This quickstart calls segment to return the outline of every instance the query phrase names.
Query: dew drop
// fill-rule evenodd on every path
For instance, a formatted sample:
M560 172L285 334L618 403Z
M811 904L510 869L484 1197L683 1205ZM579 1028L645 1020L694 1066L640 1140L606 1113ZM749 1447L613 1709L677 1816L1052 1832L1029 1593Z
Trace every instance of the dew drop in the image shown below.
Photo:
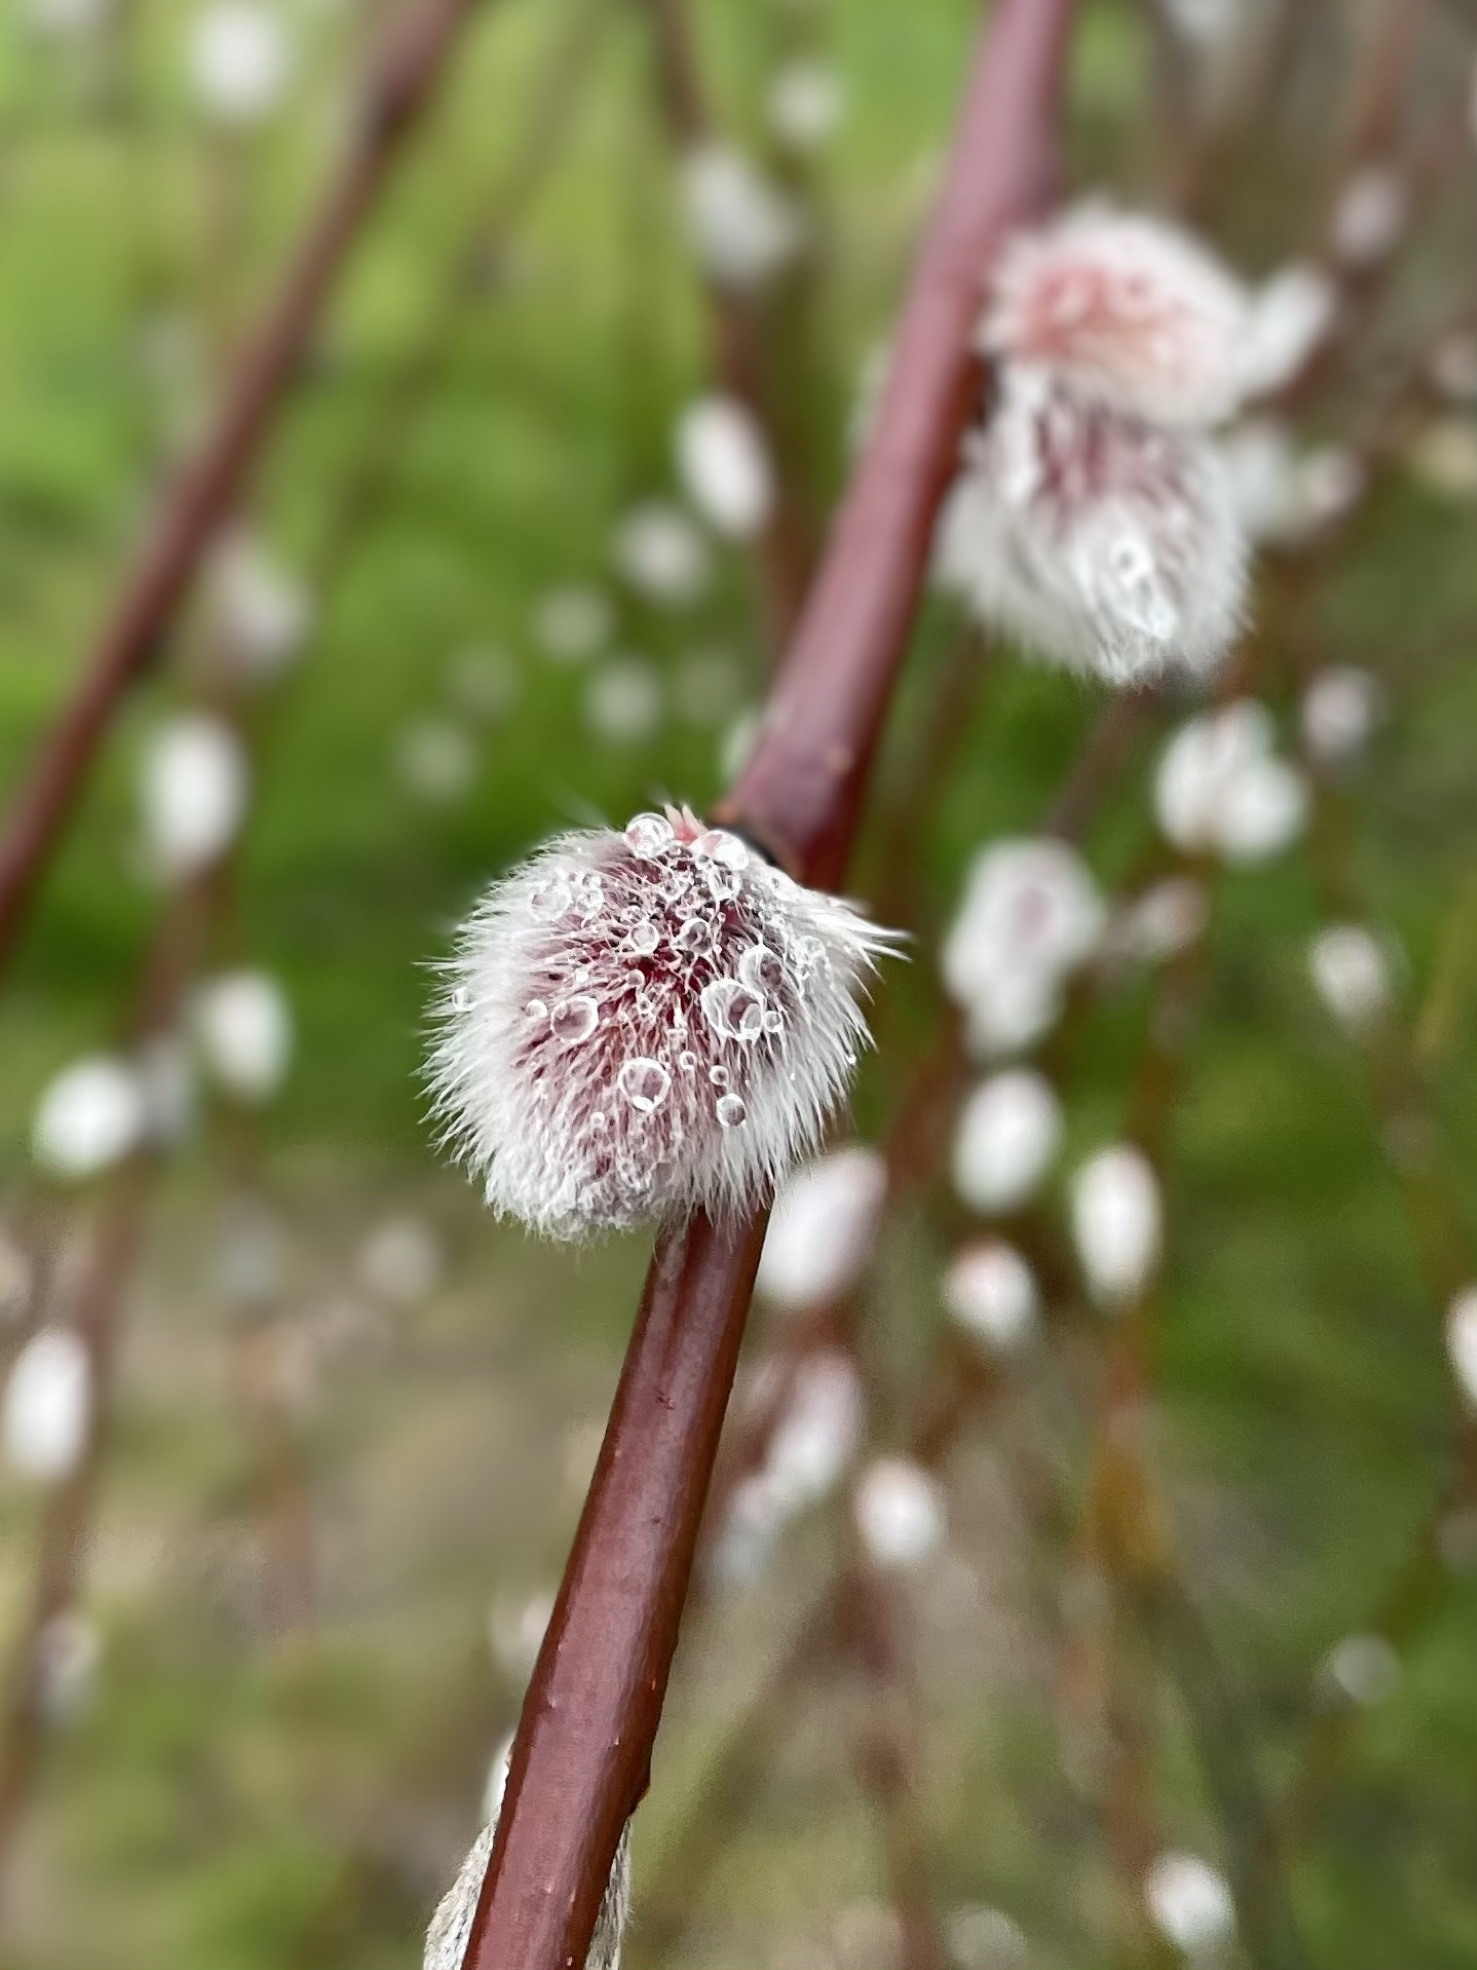
M765 1013L763 1023L764 1031L771 1034L777 1033L782 1030L784 1022L779 1012L771 1010Z
M589 1038L598 1025L598 1011L595 1001L587 996L576 996L557 1003L551 1014L551 1028L556 1038L571 1045Z
M543 1021L548 1015L548 1007L546 1002L538 997L528 1000L524 1008L525 1016L536 1021Z
M582 879L575 899L575 906L578 914L587 921L599 914L604 906L604 887L600 876L591 874Z
M730 1073L726 1067L720 1064L712 1066L709 1070L709 1079L712 1084L719 1087L726 1087L730 1079Z
M653 859L672 846L675 839L672 827L661 815L651 812L636 815L624 830L625 838L634 855L642 859Z
M670 1090L671 1078L667 1069L653 1058L637 1056L627 1060L618 1073L617 1086L630 1105L640 1113L647 1114L656 1110L664 1103Z
M726 1129L732 1129L743 1125L747 1119L747 1108L742 1099L736 1094L729 1093L720 1097L715 1106L715 1114L721 1126Z
M452 1010L458 1012L465 1012L473 1006L473 995L469 987L459 986L452 991L450 1002Z
M694 915L685 920L679 928L675 940L678 949L689 954L698 952L707 947L711 936L710 925L704 917Z
M628 942L629 949L638 955L649 955L655 951L659 942L659 932L655 923L646 918L634 925L629 935Z
M695 1072L697 1065L697 1055L689 1050L683 1050L678 1057L678 1067L685 1074L691 1075Z
M709 1025L721 1037L751 1043L759 1037L763 1027L764 1004L762 998L747 985L734 978L720 978L705 987L701 995L701 1006Z
M713 829L705 832L693 844L693 855L717 862L732 871L740 871L747 867L749 860L748 850L738 838L725 830Z
M762 943L756 943L743 952L739 962L739 976L742 982L759 994L775 992L785 981L785 971L783 963L777 953Z
M592 1131L603 1134L608 1125L608 1119L604 1111L596 1110L591 1114L590 1123Z
M568 883L563 877L551 877L538 885L531 893L529 899L529 910L534 917L545 922L555 922L566 913L572 901L572 893Z

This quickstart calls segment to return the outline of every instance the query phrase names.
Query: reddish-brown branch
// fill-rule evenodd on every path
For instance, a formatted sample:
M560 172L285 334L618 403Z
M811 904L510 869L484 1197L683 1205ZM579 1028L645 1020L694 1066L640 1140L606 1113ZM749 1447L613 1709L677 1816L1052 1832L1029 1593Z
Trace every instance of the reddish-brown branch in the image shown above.
M621 1829L642 1794L763 1231L763 1218L724 1232L700 1218L660 1240L599 1463L516 1735L506 1799L465 1959L467 1970L561 1970L584 1960ZM753 758L723 811L810 883L832 884L842 876L858 822L866 778L926 570L931 530L977 383L969 343L988 262L1006 230L1032 208L1047 186L1054 115L1073 0L1001 0L978 59L942 198L922 250L874 435L841 513Z
M339 269L383 188L390 166L431 97L474 0L433 0L397 23L369 82L359 137L309 230L259 333L243 357L217 422L198 455L169 492L152 537L125 583L114 611L105 623L81 679L11 807L0 836L0 966L16 941L30 897L84 784L92 759L125 693L155 657L213 534L235 503L303 356Z

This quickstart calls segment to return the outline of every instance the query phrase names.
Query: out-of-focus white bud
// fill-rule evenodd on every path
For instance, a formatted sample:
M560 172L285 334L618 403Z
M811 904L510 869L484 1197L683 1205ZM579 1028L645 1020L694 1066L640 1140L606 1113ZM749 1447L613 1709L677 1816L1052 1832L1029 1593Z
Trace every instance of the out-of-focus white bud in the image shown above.
M102 1639L94 1623L75 1611L63 1611L45 1623L36 1638L35 1666L37 1703L43 1717L54 1726L73 1723L89 1709L96 1695L103 1652Z
M1138 1149L1122 1143L1098 1153L1075 1173L1071 1197L1073 1238L1086 1281L1094 1298L1110 1309L1129 1303L1143 1293L1157 1264L1161 1248L1162 1210L1158 1181L1150 1164Z
M204 1068L220 1089L237 1101L254 1105L267 1102L281 1090L291 1062L294 1040L291 1008L281 984L268 972L245 969L217 976L203 984L196 995L193 1011L194 1034Z
M1001 987L1019 981L1050 986L1053 1000L1059 984L1091 955L1102 932L1105 914L1101 896L1086 865L1067 843L1044 839L1005 839L986 846L971 862L961 906L945 941L942 957L943 979L952 997L965 1008L996 993L1005 1001Z
M212 553L207 578L212 603L234 668L249 678L265 680L277 677L298 658L312 623L312 606L306 591L293 581L254 534L238 527L226 535Z
M506 653L497 647L481 645L459 650L448 662L444 675L444 689L447 698L457 712L480 723L492 723L506 716L516 701L520 682L516 667Z
M1453 402L1466 405L1477 404L1477 335L1458 331L1444 336L1433 352L1429 371L1432 382L1439 393Z
M145 753L140 793L145 852L151 865L167 878L178 879L197 873L218 860L235 840L247 812L250 778L245 752L236 733L220 719L202 713L176 716L157 731Z
M678 422L675 447L678 468L689 499L716 532L736 540L752 539L762 531L771 516L774 502L774 475L763 437L748 408L734 398L710 395L690 405Z
M1292 264L1271 277L1254 294L1247 333L1240 352L1240 384L1247 397L1272 396L1287 386L1301 373L1335 325L1340 311L1339 289L1327 273L1310 264Z
M937 1482L918 1464L902 1457L883 1457L872 1463L857 1482L854 1501L856 1524L870 1558L880 1566L906 1568L922 1563L942 1545L948 1528L945 1501Z
M585 661L607 647L614 629L614 612L606 592L591 584L571 583L549 590L538 600L533 617L533 635L542 654L555 663L573 664Z
M1477 499L1477 417L1452 415L1442 418L1430 424L1414 444L1407 460L1412 473L1429 490L1441 496L1464 503Z
M764 286L795 258L804 241L804 220L783 191L768 180L750 158L737 149L712 143L690 153L683 163L683 193L690 239L700 268L713 282L743 291Z
M1409 217L1409 194L1398 172L1386 163L1371 162L1353 173L1337 197L1331 223L1331 243L1336 259L1349 268L1361 272L1377 267L1395 250L1406 230Z
M1386 696L1381 683L1372 673L1350 666L1331 666L1318 672L1308 685L1301 704L1301 723L1306 750L1318 765L1328 768L1346 767L1360 760L1386 711Z
M965 440L962 470L941 513L935 540L935 576L984 623L1054 663L1120 685L1141 683L1172 669L1203 677L1213 671L1241 627L1247 575L1247 542L1234 509L1226 466L1213 441L1197 432L1149 423L1077 399L1046 371L1007 366L989 420Z
M137 1072L127 1063L110 1055L86 1056L58 1074L43 1091L32 1124L32 1152L37 1162L52 1174L72 1181L93 1177L124 1159L144 1141L147 1125L147 1105Z
M1025 1933L1016 1921L1002 1911L984 1906L964 1906L950 1912L945 1919L944 1926L951 1964L959 1970L1026 1970L1029 1957L1029 1944Z
M1368 1633L1346 1636L1331 1651L1324 1665L1324 1677L1341 1698L1360 1707L1373 1707L1394 1697L1404 1679L1400 1658L1391 1643L1381 1635Z
M20 1476L37 1484L54 1484L67 1476L75 1467L87 1444L92 1408L92 1369L87 1347L71 1328L52 1326L37 1330L15 1359L6 1383L0 1415L0 1438L7 1463Z
M986 1079L971 1093L961 1112L955 1136L951 1163L954 1186L963 1200L981 1214L1002 1215L1019 1208L1036 1193L1059 1151L1063 1128L1061 1105L1048 1080L1032 1069L1010 1069Z
M1354 454L1331 446L1299 456L1285 427L1267 418L1244 422L1220 440L1220 453L1227 472L1231 500L1240 524L1253 542L1288 547L1301 546L1345 517L1358 504L1368 484L1365 469Z
M493 1770L503 1769L503 1782L496 1786L497 1798L489 1801L488 1822L468 1854L455 1881L434 1914L426 1939L422 1970L462 1970L483 1881L490 1860L506 1777L507 1752L500 1747ZM631 1894L629 1821L621 1836L585 1963L585 1970L619 1970L622 1938L629 1919Z
M585 695L585 717L590 730L600 739L616 745L637 745L649 741L660 732L665 721L665 702L661 674L647 658L628 655L605 661L592 676Z
M84 41L106 26L115 12L117 0L27 0L22 11L24 27L39 39L59 41Z
M396 777L407 793L428 807L446 806L468 795L478 775L479 759L476 741L463 725L437 714L415 720L395 738L392 757Z
M653 500L631 509L619 523L613 543L614 564L630 588L657 607L677 609L692 605L707 588L711 575L711 557L707 546L693 523L679 507Z
M1163 12L1170 25L1181 38L1201 52L1208 54L1220 51L1232 40L1245 19L1245 9L1239 0L1162 0Z
M1172 877L1155 884L1125 906L1109 930L1106 942L1109 956L1116 961L1145 965L1160 964L1186 951L1202 937L1209 922L1209 902L1203 886L1190 877Z
M1230 414L1239 396L1238 354L1246 329L1246 295L1230 274L1193 236L1158 219L1120 212L1092 201L1010 241L1001 258L979 339L983 352L998 360L1046 369L1087 403L1157 425L1210 426Z
M1340 1024L1356 1034L1369 1031L1387 1014L1393 997L1393 984L1387 951L1372 932L1362 925L1344 924L1327 927L1314 938L1309 951L1309 970L1315 989L1326 1008Z
M1470 1408L1477 1410L1477 1285L1463 1291L1453 1301L1447 1315L1446 1331L1448 1351L1461 1395Z
M357 1270L361 1284L375 1298L392 1306L408 1308L423 1304L436 1293L445 1275L446 1265L443 1247L433 1228L422 1218L400 1215L387 1218L369 1234L359 1254Z
M1278 853L1297 837L1306 821L1307 791L1301 776L1272 752L1275 729L1269 712L1256 701L1242 700L1189 720L1168 743L1155 778L1155 804L1160 827L1169 841L1184 853L1211 853L1231 862L1254 862Z
M952 1318L995 1352L1013 1353L1034 1338L1039 1324L1039 1291L1030 1265L1013 1247L996 1239L968 1246L954 1259L943 1281L944 1302Z
M778 141L792 151L804 154L818 149L833 135L845 111L845 90L836 70L819 61L797 59L784 65L775 75L769 89L766 107L769 127Z
M787 1517L829 1494L850 1466L860 1445L866 1416L865 1396L854 1364L842 1353L824 1352L806 1359L796 1370L790 1403L772 1436L763 1475L781 1512Z
M872 1255L887 1184L886 1162L875 1150L855 1145L829 1154L792 1175L780 1189L768 1227L755 1290L771 1303L791 1310L838 1300L856 1285Z
M554 1608L555 1592L549 1589L541 1589L530 1595L495 1594L489 1610L488 1625L489 1644L496 1665L510 1683L520 1687L531 1677Z
M211 0L196 14L191 31L189 54L190 70L201 108L209 118L229 126L247 128L264 122L281 104L292 81L293 53L281 13L261 0Z
M1185 1853L1166 1852L1157 1857L1146 1877L1144 1889L1147 1908L1155 1924L1172 1943L1192 1959L1207 1959L1228 1948L1236 1932L1235 1901L1223 1876L1202 1859Z

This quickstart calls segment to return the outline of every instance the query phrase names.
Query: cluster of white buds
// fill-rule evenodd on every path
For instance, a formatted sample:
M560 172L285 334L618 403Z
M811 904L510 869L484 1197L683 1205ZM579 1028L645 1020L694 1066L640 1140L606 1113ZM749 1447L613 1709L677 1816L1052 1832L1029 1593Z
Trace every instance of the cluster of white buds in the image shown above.
M1121 684L1145 681L1171 668L1205 676L1229 648L1242 618L1248 553L1211 431L1237 407L1241 393L1240 347L1249 317L1246 296L1232 276L1196 242L1166 225L1092 203L1016 240L1003 255L980 331L980 348L995 366L995 399L985 425L967 438L961 474L942 517L937 546L938 574L981 618L1056 662Z
M93 1367L83 1339L71 1327L51 1326L39 1328L13 1361L0 1409L0 1439L8 1465L20 1476L36 1484L56 1484L74 1469L86 1446L92 1409Z
M707 828L686 809L638 815L624 830L591 830L561 835L491 888L466 926L453 961L429 1073L446 1134L483 1178L488 1204L551 1236L573 1237L703 1210L720 1217L755 1208L819 1141L827 1119L842 1098L868 1031L859 1001L877 959L895 941L839 899L800 886L728 831Z
M947 1534L947 1510L943 1492L934 1477L919 1464L905 1457L891 1456L876 1459L858 1478L853 1502L855 1519L863 1546L874 1563L882 1567L904 1569L919 1565L940 1548Z
M490 1861L506 1776L506 1752L494 1761L493 1783L489 1786L489 1819L462 1865L455 1881L437 1908L427 1934L422 1970L462 1970L483 1882ZM622 1832L585 1963L585 1970L619 1970L623 1936L629 1920L631 1899L630 1822Z
M677 426L675 448L677 465L687 496L716 533L735 540L750 540L763 531L773 510L775 491L773 467L762 434L748 408L731 397L712 395L698 399L683 412Z
M995 1074L979 1084L966 1099L956 1129L952 1155L953 1184L964 1202L982 1215L1005 1215L1022 1207L1034 1196L1058 1155L1063 1131L1063 1116L1058 1096L1044 1076L1029 1068L1016 1068Z
M993 1352L1005 1354L1017 1352L1034 1338L1039 1326L1040 1294L1035 1276L1027 1260L1005 1241L993 1239L966 1246L952 1262L943 1280L943 1301L952 1318Z
M781 1185L770 1221L756 1281L756 1292L773 1305L795 1311L837 1302L857 1284L871 1257L887 1186L886 1160L874 1150L855 1145L830 1153L796 1172Z
M1047 838L1018 838L996 841L976 854L967 876L963 901L946 938L942 955L943 978L950 995L968 1013L970 1046L984 1056L1013 1053L1036 1043L1059 1018L1066 982L1096 949L1105 922L1104 904L1089 870L1070 845Z
M1122 1143L1101 1151L1078 1170L1072 1183L1071 1206L1073 1240L1090 1292L1098 1303L1111 1311L1131 1304L1146 1288L1158 1263L1162 1233L1162 1205L1158 1181L1147 1158L1136 1147Z
M762 288L792 262L804 243L805 228L802 216L785 193L742 151L720 144L708 144L690 153L683 165L683 193L690 239L700 268L717 285L743 291Z
M1236 1934L1236 1914L1233 1896L1223 1876L1200 1857L1180 1852L1166 1852L1159 1855L1148 1871L1144 1886L1146 1906L1157 1927L1183 1954L1197 1961L1215 1958L1229 1947Z
M1307 816L1307 789L1301 773L1275 754L1275 725L1268 708L1253 700L1240 700L1189 720L1172 738L1163 755L1155 778L1155 804L1159 825L1168 841L1183 853L1213 856L1230 863L1255 863L1281 852L1302 832Z

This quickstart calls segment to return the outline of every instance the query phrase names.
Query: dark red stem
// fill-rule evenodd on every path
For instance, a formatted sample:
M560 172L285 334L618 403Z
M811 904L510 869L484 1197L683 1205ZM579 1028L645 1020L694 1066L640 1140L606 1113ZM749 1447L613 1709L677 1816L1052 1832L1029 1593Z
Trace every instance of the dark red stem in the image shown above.
M465 1970L564 1970L584 1962L620 1832L643 1792L764 1229L764 1217L721 1231L701 1217L660 1239L595 1475L520 1721L498 1831L464 1961ZM1048 185L1053 126L1074 0L999 0L978 56L945 185L916 270L875 431L838 521L752 760L723 813L770 844L785 864L809 882L832 885L842 877L859 819L864 786L927 567L931 529L978 386L969 344L989 263L1005 232L1030 212Z
M314 331L335 276L383 186L391 163L430 99L474 0L434 0L395 25L368 88L359 138L310 228L259 333L242 358L220 416L198 455L169 491L153 535L127 580L78 684L11 807L0 836L0 967L12 950L34 889L84 784L92 759L126 691L154 660L212 536L236 501Z

